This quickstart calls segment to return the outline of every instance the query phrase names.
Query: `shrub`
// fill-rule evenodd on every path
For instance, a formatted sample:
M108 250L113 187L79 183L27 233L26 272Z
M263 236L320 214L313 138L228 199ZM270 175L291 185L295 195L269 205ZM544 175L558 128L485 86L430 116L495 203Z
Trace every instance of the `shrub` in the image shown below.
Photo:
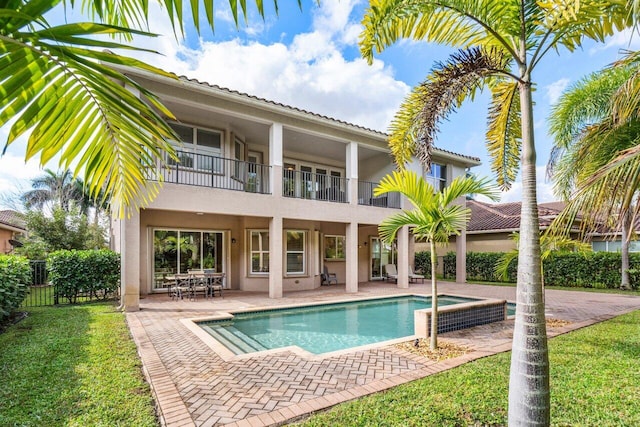
M421 251L415 253L414 264L415 264L415 268L414 272L419 272L422 274L427 275L427 279L431 277L431 258L430 260L431 253L428 251Z
M0 255L0 320L7 318L13 310L20 306L27 294L31 276L31 269L28 261L25 257Z
M584 253L553 253L543 261L545 286L583 287L604 289L609 288L619 288L621 280L621 253L603 252L586 252ZM467 280L490 281L501 281L494 275L495 264L501 257L503 253L488 253L468 252L467 257ZM630 280L632 288L637 289L640 284L640 254L630 254ZM455 278L456 262L456 252L450 252L444 258L444 270L445 278ZM517 259L509 265L509 282L516 282Z
M50 282L55 286L56 297L66 298L69 303L76 303L78 296L87 296L91 298L106 298L112 295L118 288L120 273L120 259L117 253L107 250L97 250L75 251L62 250L51 253L47 260L47 268Z

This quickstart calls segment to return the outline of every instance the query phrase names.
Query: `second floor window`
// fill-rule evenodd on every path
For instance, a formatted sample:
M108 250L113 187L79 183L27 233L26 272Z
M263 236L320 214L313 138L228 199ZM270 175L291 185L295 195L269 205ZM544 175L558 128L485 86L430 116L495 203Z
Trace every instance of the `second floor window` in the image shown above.
M206 129L175 123L170 123L171 128L179 135L181 141L181 145L176 145L176 150L180 161L179 166L183 168L189 168L220 173L222 166L221 160L216 158L222 155L222 146L223 134L219 131ZM170 160L169 164L176 164Z
M436 191L442 191L446 186L446 166L441 164L436 163L432 163L429 171L424 173L425 180L433 186Z

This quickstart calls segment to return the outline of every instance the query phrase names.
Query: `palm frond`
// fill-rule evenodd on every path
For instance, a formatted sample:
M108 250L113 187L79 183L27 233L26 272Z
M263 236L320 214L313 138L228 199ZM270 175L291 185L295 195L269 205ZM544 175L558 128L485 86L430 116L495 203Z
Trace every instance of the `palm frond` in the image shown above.
M492 99L488 114L488 123L486 136L487 140L487 148L492 161L491 170L496 174L498 183L502 189L508 189L516 178L520 161L520 152L522 140L520 115L520 101L518 83L501 81L492 88Z
M472 46L482 45L488 48L493 48L508 51L514 58L517 46L514 42L521 30L519 5L515 2L462 0L443 0L435 1L413 0L371 0L362 22L364 28L361 34L359 43L362 56L371 64L373 60L374 51L380 52L402 38L409 38L447 45L456 48L466 49Z
M110 65L131 66L165 76L174 76L131 58L81 47L84 39L78 36L111 33L138 34L126 29L88 23L49 28L33 33L17 30L15 38L0 37L0 127L13 120L4 150L20 136L30 132L26 155L27 159L38 156L43 165L61 153L61 166L65 169L72 167L74 176L83 175L92 196L96 197L103 188L111 196L113 205L122 217L128 208L136 209L147 204L156 193L161 179L156 168L164 150L172 155L173 149L167 141L176 137L162 117L172 117L171 113L148 91ZM90 47L114 46L113 42L103 43L96 39L86 43ZM57 43L57 35L72 41L73 45Z
M497 50L487 50L480 48L473 48L452 54L446 63L438 63L424 82L416 87L401 106L390 126L389 144L397 164L402 167L409 159L411 154L415 154L423 165L429 165L431 160L431 151L440 123L444 120L468 97L472 97L475 91L479 90L484 79L493 75L508 72L508 58Z

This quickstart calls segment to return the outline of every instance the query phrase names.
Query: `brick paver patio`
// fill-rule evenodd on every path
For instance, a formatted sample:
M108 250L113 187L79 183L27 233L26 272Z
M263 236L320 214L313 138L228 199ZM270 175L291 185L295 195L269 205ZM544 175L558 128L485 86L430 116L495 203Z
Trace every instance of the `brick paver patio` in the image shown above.
M161 422L169 426L212 426L216 425L255 426L283 424L313 412L353 399L436 373L488 355L510 350L513 320L440 335L443 339L469 347L474 350L463 356L436 363L391 346L344 352L328 357L307 357L288 351L253 356L245 355L226 361L187 328L179 319L211 316L220 312L245 308L331 301L407 293L429 294L430 284L412 284L409 290L397 289L394 284L380 283L361 284L357 294L345 294L344 287L333 286L311 291L292 292L277 300L271 299L265 294L228 291L223 298L172 301L166 295L154 295L141 300L141 311L127 314L127 320L142 359L145 373L155 395ZM546 290L547 316L572 322L564 327L549 329L549 337L588 325L640 308L640 297L622 295ZM515 302L515 287L469 285L441 282L438 289L442 293L505 299Z

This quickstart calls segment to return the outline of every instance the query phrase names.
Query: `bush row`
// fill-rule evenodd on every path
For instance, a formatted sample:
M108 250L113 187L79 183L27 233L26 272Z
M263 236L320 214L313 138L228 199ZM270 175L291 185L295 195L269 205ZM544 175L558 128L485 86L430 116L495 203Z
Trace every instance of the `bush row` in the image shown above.
M31 280L31 269L27 257L0 255L0 321L5 319L17 308L18 308L26 296L28 291L28 287Z
M589 252L585 253L553 253L543 261L545 286L558 286L596 288L619 288L621 279L621 253L605 252ZM469 252L466 259L467 281L502 281L495 273L495 266L504 253L488 252L484 253L474 252ZM630 276L631 284L634 289L640 285L640 254L632 253L630 257ZM449 252L444 257L444 264L443 269L445 278L455 278L456 266L456 252ZM509 267L509 282L516 282L517 260L514 260Z
M80 296L92 298L104 298L111 297L117 291L120 277L120 259L117 253L107 250L87 250L79 251L62 250L51 253L47 259L47 268L50 282L54 285L57 298L64 298L70 303L75 303Z

